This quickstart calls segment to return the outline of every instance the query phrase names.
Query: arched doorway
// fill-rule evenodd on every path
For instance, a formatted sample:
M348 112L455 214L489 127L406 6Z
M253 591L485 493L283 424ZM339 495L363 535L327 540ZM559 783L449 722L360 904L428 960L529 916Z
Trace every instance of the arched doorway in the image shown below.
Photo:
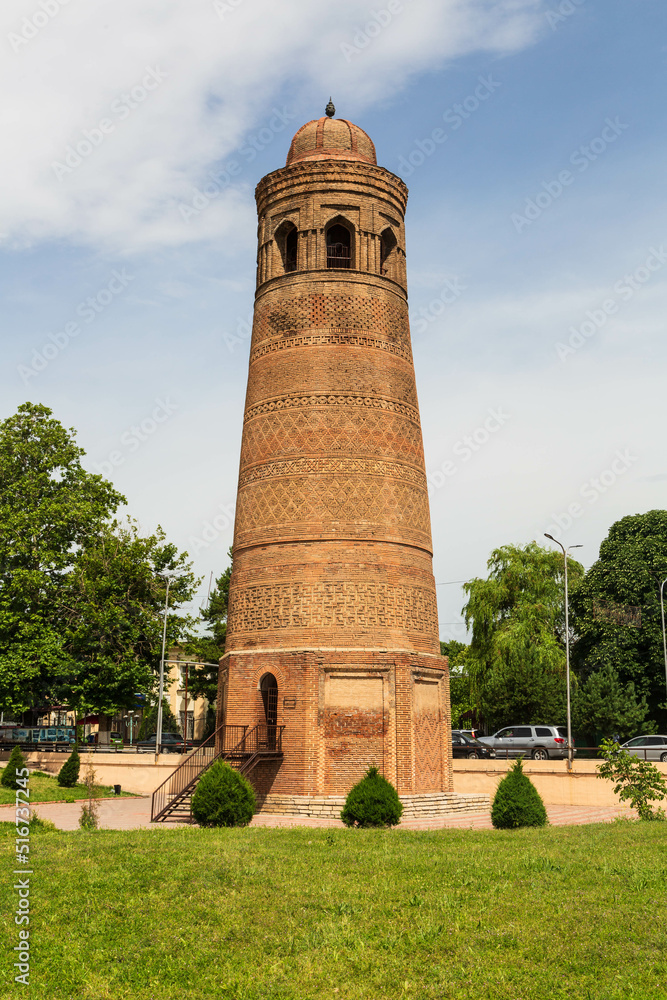
M261 678L260 685L260 691L264 708L266 727L266 742L269 747L276 745L278 697L278 687L276 678L273 674L267 673Z

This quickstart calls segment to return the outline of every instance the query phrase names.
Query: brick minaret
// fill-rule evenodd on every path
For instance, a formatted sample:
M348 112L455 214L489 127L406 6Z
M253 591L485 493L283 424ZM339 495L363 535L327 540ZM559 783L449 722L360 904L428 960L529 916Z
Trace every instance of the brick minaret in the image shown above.
M293 138L285 167L266 175L257 186L258 242L257 284L238 489L226 654L221 663L218 719L229 724L268 722L284 725L285 760L252 776L260 793L322 796L346 792L372 762L405 794L451 791L447 662L440 657L426 477L408 321L404 217L408 190L400 178L377 165L374 145L366 133L348 121L334 118L331 103L325 117L305 124Z

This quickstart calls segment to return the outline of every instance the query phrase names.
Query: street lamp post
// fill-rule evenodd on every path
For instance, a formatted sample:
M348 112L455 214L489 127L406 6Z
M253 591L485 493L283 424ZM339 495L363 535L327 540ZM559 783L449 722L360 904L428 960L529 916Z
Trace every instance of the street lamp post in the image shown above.
M566 549L562 543L546 532L545 536L560 546L563 552L564 558L565 613L566 653L566 675L567 697L567 732L568 754L568 770L572 769L573 752L572 743L571 718L570 662L569 635L569 610L567 560L569 549L582 547L582 545L571 545Z
M129 726L130 732L130 745L132 748L133 742L133 730L134 724L138 721L134 717L134 710L130 710L123 718Z
M667 583L667 578L660 584L660 593L661 615L663 639L663 648L665 668L666 690L667 688L667 635L665 625L665 621L664 598L663 594L664 588Z
M157 720L155 757L156 763L160 754L162 731L162 702L164 690L164 672L167 622L169 590L171 579L177 574L169 573L164 574L167 581L165 601L163 631L159 679L159 690Z

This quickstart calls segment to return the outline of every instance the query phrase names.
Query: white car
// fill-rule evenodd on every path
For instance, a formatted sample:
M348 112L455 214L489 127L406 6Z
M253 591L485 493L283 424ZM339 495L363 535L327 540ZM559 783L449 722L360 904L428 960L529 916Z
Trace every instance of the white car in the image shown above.
M657 735L641 736L622 744L622 748L632 755L646 760L655 761L667 762L667 736Z

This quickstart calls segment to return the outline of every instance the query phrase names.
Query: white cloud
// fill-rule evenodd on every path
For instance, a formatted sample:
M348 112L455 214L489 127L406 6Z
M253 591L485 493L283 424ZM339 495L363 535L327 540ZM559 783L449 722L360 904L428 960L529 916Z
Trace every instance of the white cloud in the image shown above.
M6 153L0 166L0 232L5 245L28 245L42 240L65 239L119 252L223 238L230 232L252 233L247 185L234 179L186 221L178 205L193 203L194 189L211 181L207 173L239 149L247 132L268 126L279 93L318 94L314 115L332 90L351 113L397 92L409 76L479 49L502 54L528 46L543 27L542 0L403 0L387 25L369 29L385 4L342 0L315 4L306 0L241 0L216 6L212 0L104 0L88 5L81 0L5 0L2 12L0 82L6 100L0 110ZM283 140L302 123L297 120L283 123Z

